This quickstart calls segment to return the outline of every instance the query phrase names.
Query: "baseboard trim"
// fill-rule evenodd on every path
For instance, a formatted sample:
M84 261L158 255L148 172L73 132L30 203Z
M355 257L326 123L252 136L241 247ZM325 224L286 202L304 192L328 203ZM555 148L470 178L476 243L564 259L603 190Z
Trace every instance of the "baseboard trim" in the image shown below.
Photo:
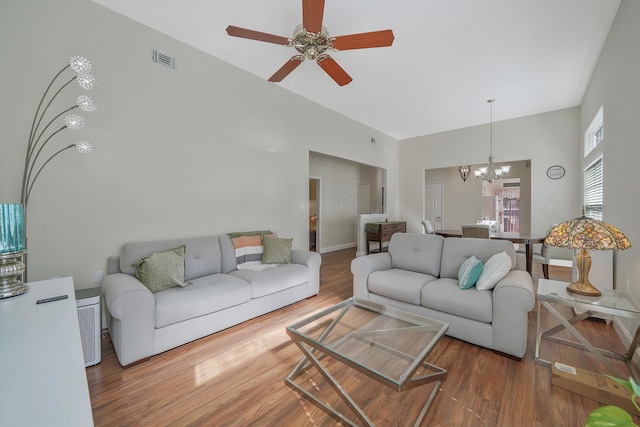
M357 247L356 241L351 243L343 244L342 245L338 245L327 247L320 248L320 253L325 253L348 249Z
M549 264L549 265L565 267L571 267L574 265L573 264L572 260L558 259L550 259Z

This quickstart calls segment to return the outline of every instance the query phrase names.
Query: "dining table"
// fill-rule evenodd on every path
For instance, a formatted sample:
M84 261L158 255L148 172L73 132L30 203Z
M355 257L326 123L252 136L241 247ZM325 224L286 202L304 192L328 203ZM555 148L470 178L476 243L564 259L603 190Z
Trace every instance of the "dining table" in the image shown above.
M490 239L507 240L517 244L525 244L526 270L532 275L533 255L533 245L543 243L546 237L546 236L520 232L490 232ZM444 237L462 237L462 229L445 229L443 230L436 230L435 233Z

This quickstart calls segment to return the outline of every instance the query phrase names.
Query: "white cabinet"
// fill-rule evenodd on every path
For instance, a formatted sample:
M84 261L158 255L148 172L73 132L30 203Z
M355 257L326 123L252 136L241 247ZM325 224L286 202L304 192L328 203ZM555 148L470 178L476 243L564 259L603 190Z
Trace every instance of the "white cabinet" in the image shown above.
M81 341L73 282L71 277L28 283L29 291L22 295L0 300L0 424L8 426L51 426L80 427L93 426L93 420ZM68 298L37 305L37 300L64 295Z

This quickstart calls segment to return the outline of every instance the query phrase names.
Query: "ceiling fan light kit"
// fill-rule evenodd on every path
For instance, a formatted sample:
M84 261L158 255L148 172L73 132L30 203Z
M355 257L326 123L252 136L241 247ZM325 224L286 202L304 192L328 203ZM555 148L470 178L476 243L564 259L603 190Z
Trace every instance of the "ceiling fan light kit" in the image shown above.
M295 55L269 78L269 82L280 82L306 59L315 60L322 69L341 87L349 83L353 80L339 64L326 52L344 50L391 46L394 39L393 30L385 30L334 37L330 37L327 29L322 24L324 9L324 0L302 0L303 22L295 28L292 39L285 37L242 28L230 25L226 28L227 33L231 36L272 43L294 48L299 54Z

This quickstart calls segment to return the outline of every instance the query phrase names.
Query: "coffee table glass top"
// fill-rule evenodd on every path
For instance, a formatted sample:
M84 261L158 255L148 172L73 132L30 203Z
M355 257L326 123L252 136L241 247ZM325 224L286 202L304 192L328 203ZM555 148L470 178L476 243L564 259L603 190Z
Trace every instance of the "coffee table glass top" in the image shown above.
M358 370L391 386L398 386L401 390L403 385L412 378L431 350L448 329L448 324L393 308L353 299L349 299L288 327L286 332L309 346L340 360Z
M640 319L640 305L632 295L624 290L614 289L599 289L603 295L596 297L592 297L571 293L566 290L568 283L551 280L539 280L537 295L539 300L544 301L561 303L561 304L586 310Z

